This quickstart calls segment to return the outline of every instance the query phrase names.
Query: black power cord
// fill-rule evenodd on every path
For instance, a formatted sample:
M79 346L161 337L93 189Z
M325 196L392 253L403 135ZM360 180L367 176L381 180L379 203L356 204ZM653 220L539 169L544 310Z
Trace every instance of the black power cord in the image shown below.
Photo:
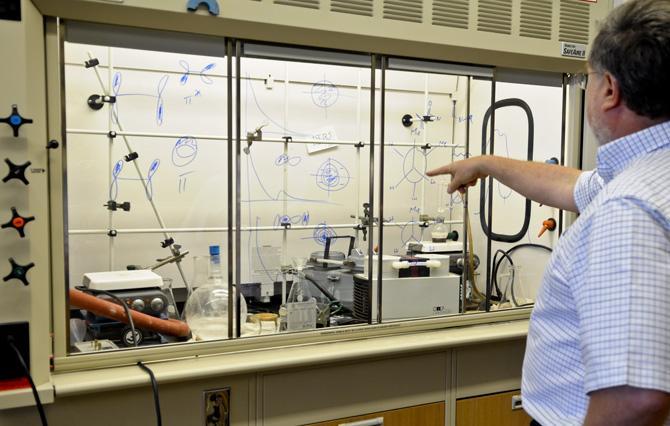
M530 243L523 243L512 247L506 251L498 250L495 254L493 258L492 280L491 280L501 302L503 302L503 296L498 285L497 278L497 273L501 264L504 259L507 259L511 266L515 266L510 255L515 251L522 248L537 248L545 250L551 253L553 251L550 247L538 244ZM512 280L510 286L510 294L512 302L516 307L531 305L529 304L525 304L519 305L516 299L514 291L514 281L515 277L513 268L512 272ZM500 254L501 255L499 259L496 257Z
M136 364L140 367L139 368L146 372L150 377L152 386L154 402L155 412L156 412L157 426L162 426L162 419L160 405L159 392L158 387L158 383L152 370L150 369L140 361Z
M47 421L43 406L40 399L38 392L28 368L26 363L24 359L19 350L14 343L14 338L11 336L7 336L7 344L12 348L15 353L25 375L28 379L36 404L37 409L43 426L47 426Z
M75 289L88 293L95 295L101 294L110 297L116 301L123 307L129 322L130 328L131 326L132 339L134 347L138 347L138 340L137 336L136 331L132 317L130 313L130 309L125 301L120 298L116 295L108 291L95 289L91 289L86 287L81 286L77 286Z

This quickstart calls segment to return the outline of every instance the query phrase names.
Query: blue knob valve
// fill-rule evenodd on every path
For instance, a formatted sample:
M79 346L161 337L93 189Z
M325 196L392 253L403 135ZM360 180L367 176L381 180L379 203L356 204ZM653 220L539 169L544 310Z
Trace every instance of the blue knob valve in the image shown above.
M4 118L0 118L0 123L5 123L11 126L13 130L13 136L18 138L19 134L19 128L24 124L28 124L33 122L33 120L28 118L24 118L19 114L17 105L13 103L12 108L12 112L9 116Z

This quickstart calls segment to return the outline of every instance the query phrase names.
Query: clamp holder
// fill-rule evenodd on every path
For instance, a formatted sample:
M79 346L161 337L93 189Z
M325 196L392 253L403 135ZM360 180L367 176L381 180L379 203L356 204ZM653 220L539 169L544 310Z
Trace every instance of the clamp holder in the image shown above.
M130 211L131 206L130 202L117 203L117 202L113 200L109 200L104 206L108 208L107 209L111 211L115 211L119 209L121 209L125 211Z
M87 99L87 103L90 108L97 111L101 109L104 105L104 103L108 103L112 104L116 102L116 97L108 95L101 95L93 94Z
M136 152L130 152L129 154L124 156L124 160L127 162L130 162L136 160L138 157L139 159L139 154Z

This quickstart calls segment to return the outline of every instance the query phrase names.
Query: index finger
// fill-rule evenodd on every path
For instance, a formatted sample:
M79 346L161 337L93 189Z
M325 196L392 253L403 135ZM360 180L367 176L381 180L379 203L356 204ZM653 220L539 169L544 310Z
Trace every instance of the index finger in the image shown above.
M426 172L427 176L431 176L429 177L440 175L448 174L452 174L451 164L447 164L438 168L430 170L431 171Z

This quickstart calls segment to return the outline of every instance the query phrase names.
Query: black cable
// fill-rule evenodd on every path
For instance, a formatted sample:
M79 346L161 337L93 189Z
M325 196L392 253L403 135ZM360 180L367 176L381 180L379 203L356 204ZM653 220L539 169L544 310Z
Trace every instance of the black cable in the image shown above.
M492 281L500 297L500 302L505 302L503 295L499 287L497 277L498 271L503 259L507 259L512 267L512 282L512 287L514 282L515 272L513 268L514 264L512 258L506 252L502 250L498 250L495 255L493 260ZM501 254L501 257L497 262L496 259L498 254ZM513 295L512 296L514 305L517 305ZM506 296L506 290L504 295Z
M501 252L502 256L496 262L496 257L494 254L494 264L492 272L492 280L497 290L498 289L497 278L497 274L499 267L504 259L507 259L512 267L514 266L511 256L512 253L517 250L523 248L539 248L547 251L551 253L553 251L551 247L533 243L522 243L512 247L506 251L499 250L495 253ZM512 303L516 306L527 306L531 304L525 304L519 305L516 300L514 292L514 276L513 274L510 288ZM512 273L514 274L514 269Z
M47 426L47 421L43 406L40 399L39 395L33 380L26 363L24 359L19 350L14 343L14 339L13 336L7 336L7 343L14 351L26 377L27 377L32 390L38 412L43 426Z
M528 104L523 100L516 98L510 98L497 101L486 110L482 124L482 146L481 151L483 155L487 153L487 128L492 112L500 108L514 106L522 108L527 116L528 130L527 161L533 161L534 135L534 121L532 112ZM502 242L513 243L519 241L526 235L530 221L531 211L531 201L526 197L524 220L521 230L517 234L507 235L494 233L491 226L487 223L484 215L486 202L486 179L493 179L491 177L480 179L480 213L480 222L484 233L490 240ZM492 204L492 186L489 184L489 204ZM491 146L493 146L493 140L491 140Z
M150 376L152 386L153 394L157 423L158 426L162 426L162 419L160 405L159 392L158 387L158 383L152 370L150 369L140 361L138 361L137 365Z
M342 305L340 301L325 288L320 284L310 275L304 274L304 278L308 281L312 283L315 287L324 294L329 301L330 315L333 315L342 311L346 312L350 310Z
M80 286L76 286L75 289L85 292L91 293L92 295L101 294L108 296L115 300L123 307L129 322L131 329L133 343L134 347L138 347L138 340L140 340L136 338L136 331L132 317L130 313L130 309L125 301L120 298L116 295L108 291L96 289L91 289L86 287Z

